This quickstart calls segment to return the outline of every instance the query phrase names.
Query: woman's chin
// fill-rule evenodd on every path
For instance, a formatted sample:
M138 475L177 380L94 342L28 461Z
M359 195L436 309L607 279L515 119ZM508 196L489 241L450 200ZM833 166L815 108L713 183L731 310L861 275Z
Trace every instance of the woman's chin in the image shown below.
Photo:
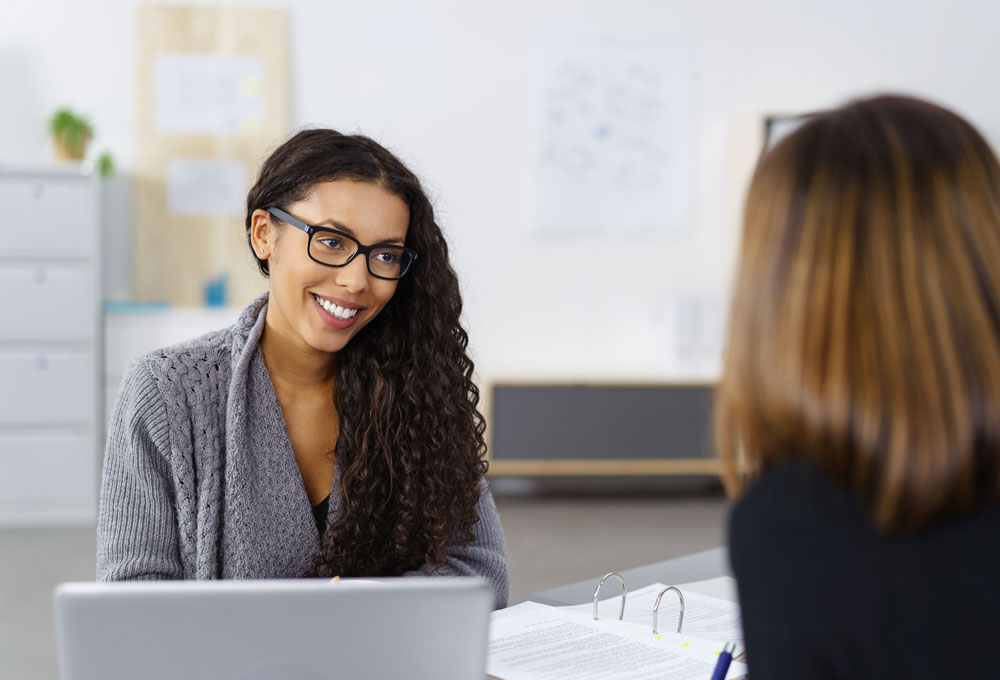
M304 338L307 344L318 351L329 353L336 353L342 350L356 333L349 333L342 331L337 332L325 327L319 329L309 329L309 333Z
M317 338L308 343L308 344L318 351L332 354L341 351L348 343L344 340L336 340L321 338Z

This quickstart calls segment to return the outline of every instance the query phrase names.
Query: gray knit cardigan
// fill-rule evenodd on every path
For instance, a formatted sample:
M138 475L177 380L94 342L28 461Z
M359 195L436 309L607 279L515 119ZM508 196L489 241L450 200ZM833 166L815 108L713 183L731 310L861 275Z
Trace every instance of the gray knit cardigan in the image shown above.
M97 542L97 575L99 580L158 579L243 579L303 577L320 547L320 537L285 427L284 419L259 348L267 304L266 293L245 309L234 326L185 343L147 354L133 362L123 378L110 422L103 471ZM480 575L492 583L497 608L506 605L509 578L504 538L492 494L483 480L474 542L450 549L447 564L435 570L428 565L406 575ZM327 522L333 523L339 514L340 469L335 466Z

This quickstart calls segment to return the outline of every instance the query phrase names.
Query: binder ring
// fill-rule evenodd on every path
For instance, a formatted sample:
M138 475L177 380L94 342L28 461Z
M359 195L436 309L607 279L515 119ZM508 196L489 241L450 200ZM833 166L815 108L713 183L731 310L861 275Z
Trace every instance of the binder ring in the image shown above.
M680 590L673 586L668 586L661 590L658 595L653 608L653 628L652 633L657 634L657 619L658 609L662 596L668 591L672 591L676 592L679 599L680 609L678 624L676 632L680 633L682 625L684 613L684 599Z
M624 579L618 572L610 572L603 577L597 587L594 594L594 620L599 620L598 613L598 596L601 587L609 577L614 576L618 578L621 582L622 592L622 597L619 618L619 620L623 620L626 603L627 593L627 587Z

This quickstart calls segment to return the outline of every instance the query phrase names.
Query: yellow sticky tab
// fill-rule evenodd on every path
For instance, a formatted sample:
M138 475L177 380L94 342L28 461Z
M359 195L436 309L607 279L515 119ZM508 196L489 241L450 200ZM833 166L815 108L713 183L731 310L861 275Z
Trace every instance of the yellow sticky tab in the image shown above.
M260 119L255 116L243 116L239 122L239 132L245 135L252 135L259 132L260 124Z
M655 639L662 640L662 635L657 635L656 634ZM688 644L690 643L686 643L684 644Z
M262 88L260 79L256 77L244 77L240 83L240 92L245 97L260 97Z
M690 647L691 645L691 643L690 642L689 642L682 643L681 647Z

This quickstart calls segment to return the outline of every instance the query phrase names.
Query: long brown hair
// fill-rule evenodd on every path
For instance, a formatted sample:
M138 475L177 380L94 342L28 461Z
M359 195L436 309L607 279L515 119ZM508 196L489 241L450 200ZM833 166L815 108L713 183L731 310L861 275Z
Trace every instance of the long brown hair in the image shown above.
M324 129L300 131L274 151L264 164L247 200L247 230L254 210L271 206L285 207L306 197L318 182L347 178L375 183L403 199L411 214L405 245L417 250L420 258L400 282L387 306L338 353L335 401L338 410L340 432L335 451L341 482L338 519L327 528L310 574L318 576L391 576L426 565L445 565L449 544L471 542L478 517L475 509L486 468L483 418L478 410L479 391L473 380L473 363L467 354L468 336L460 322L462 303L458 281L449 259L447 243L419 179L394 155L370 138ZM268 275L267 261L257 260L262 273Z
M855 102L815 117L761 158L751 183L745 209L742 244L724 370L717 397L716 436L730 490L738 492L768 468L795 458L809 459L866 505L880 530L914 532L938 518L965 513L983 501L1000 497L1000 168L993 152L971 125L952 112L913 98L885 96Z

